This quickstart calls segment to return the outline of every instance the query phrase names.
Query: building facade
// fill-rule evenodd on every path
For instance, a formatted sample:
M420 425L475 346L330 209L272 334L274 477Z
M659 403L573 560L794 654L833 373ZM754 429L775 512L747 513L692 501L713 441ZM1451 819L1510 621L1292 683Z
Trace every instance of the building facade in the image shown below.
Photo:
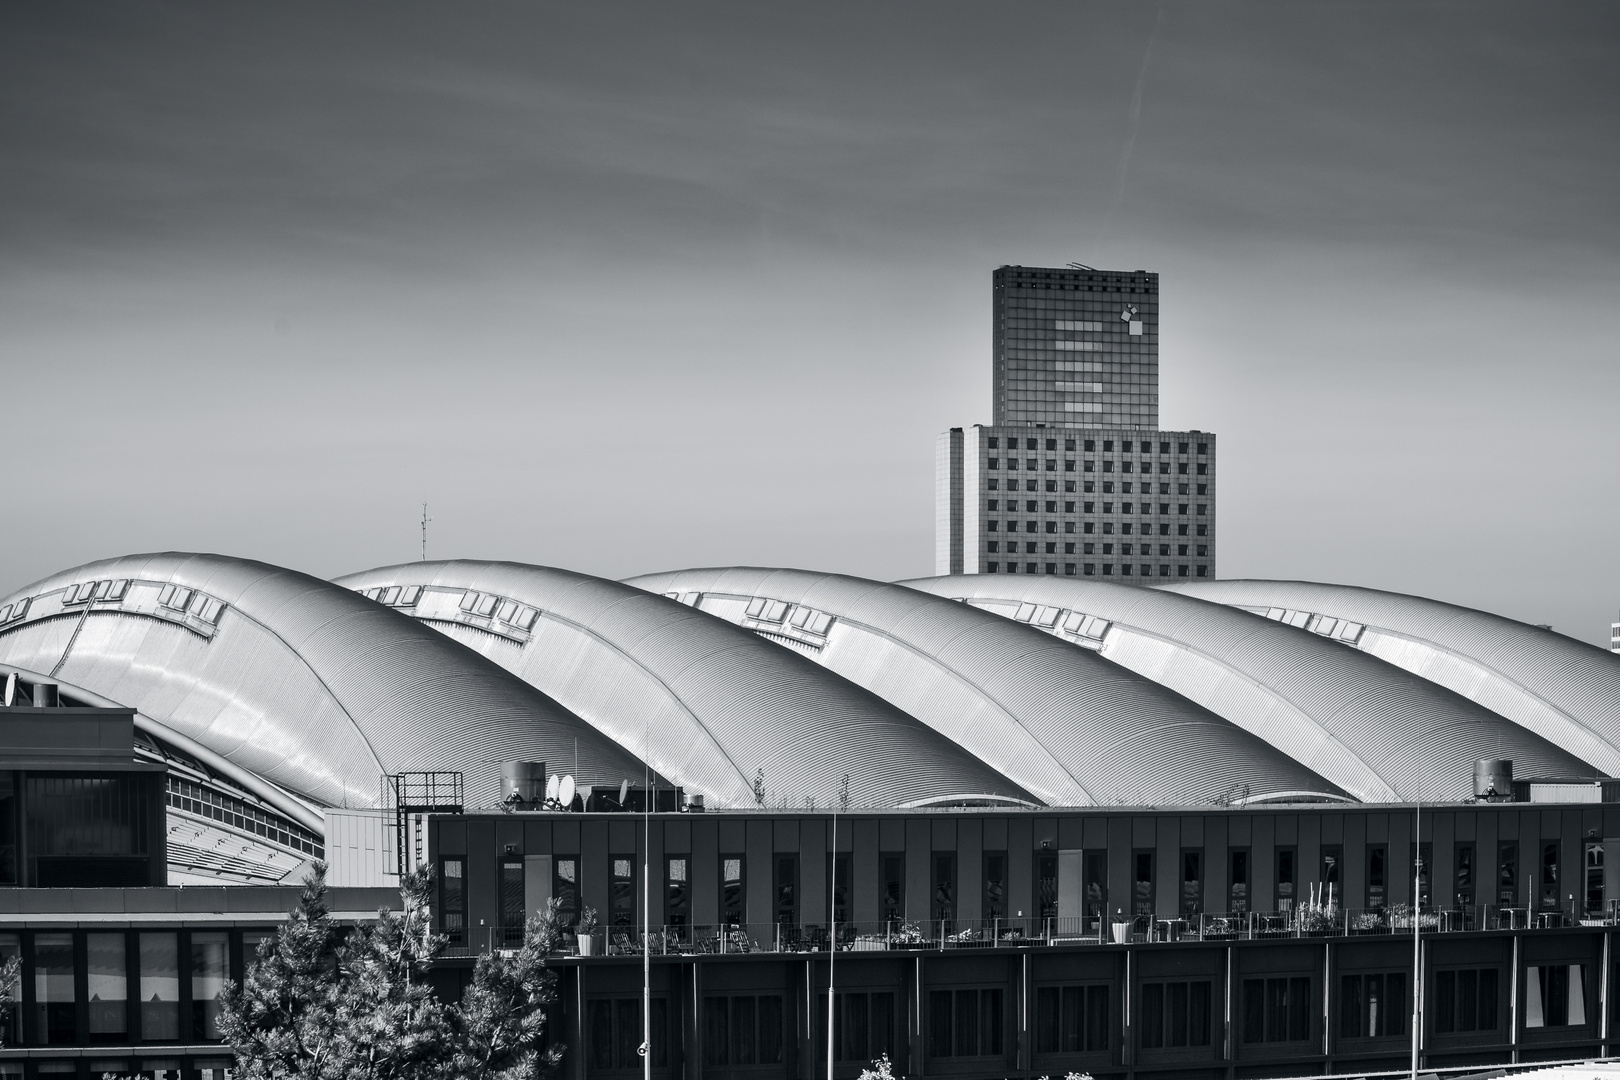
M944 432L936 444L936 573L1017 573L1159 580L1215 577L1215 438L1205 431L1160 432L1158 389L1158 275L1154 273L1004 266L993 273L993 423Z
M834 984L834 1075L851 1078L878 1054L889 1054L898 1075L993 1079L1087 1071L1096 1077L1224 1080L1402 1069L1410 1061L1414 985L1422 987L1422 1068L1570 1059L1612 1053L1616 877L1603 852L1620 823L1620 805L1476 803L1423 808L1419 827L1411 805L1013 811L757 812L694 814L472 814L434 819L430 849L440 881L439 923L453 944L437 975L445 992L456 992L480 951L511 945L523 915L555 897L569 921L591 907L602 925L554 960L563 977L554 1033L567 1047L563 1075L576 1078L638 1074L644 941L650 943L654 1074L684 1080L826 1076L828 983ZM1414 983L1412 910L1416 888L1422 958Z
M1210 433L1074 428L1060 430L977 425L940 434L936 454L941 525L936 534L936 573L1014 573L1094 577L1134 582L1213 579L1216 565L1216 437Z

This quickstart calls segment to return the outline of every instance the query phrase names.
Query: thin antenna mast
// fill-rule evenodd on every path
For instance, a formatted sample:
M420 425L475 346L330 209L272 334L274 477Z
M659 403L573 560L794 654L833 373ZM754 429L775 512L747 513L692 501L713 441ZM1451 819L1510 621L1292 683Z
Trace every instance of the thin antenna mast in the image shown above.
M424 562L426 558L427 528L428 523L432 520L427 513L428 505L425 501L422 505L421 532L421 558Z

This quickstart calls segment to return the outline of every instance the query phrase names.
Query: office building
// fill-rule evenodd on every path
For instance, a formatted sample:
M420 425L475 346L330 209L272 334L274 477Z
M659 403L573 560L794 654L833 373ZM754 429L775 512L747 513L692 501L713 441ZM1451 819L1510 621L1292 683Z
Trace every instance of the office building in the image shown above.
M1212 579L1216 568L1216 439L1210 432L1159 430L1157 273L1003 266L993 274L993 383L992 424L950 429L936 443L936 574L1007 573L1140 580Z

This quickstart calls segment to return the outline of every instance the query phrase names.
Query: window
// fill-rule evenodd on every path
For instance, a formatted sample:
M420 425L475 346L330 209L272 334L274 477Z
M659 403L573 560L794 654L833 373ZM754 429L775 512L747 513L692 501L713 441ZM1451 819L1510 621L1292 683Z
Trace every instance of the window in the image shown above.
M1324 896L1324 903L1330 897L1333 905L1342 907L1344 900L1341 874L1342 852L1342 844L1324 844L1321 848L1321 865L1319 877Z
M1177 453L1182 454L1188 453L1188 442L1179 442L1177 445Z
M1172 1048L1211 1045L1211 985L1209 981L1145 983L1141 990L1140 1045L1145 1049Z
M1496 1030L1498 1025L1498 970L1493 968L1438 971L1435 976L1435 1000L1432 1009L1434 1031L1438 1034Z
M638 1052L644 1036L641 1012L641 1001L637 996L610 999L593 999L588 1002L586 1040L591 1070L642 1070L643 1062ZM668 1001L660 997L651 999L651 1026L650 1057L653 1068L668 1067Z
M1150 918L1154 915L1154 852L1147 850L1137 850L1132 857L1134 865L1132 899L1134 916Z
M1076 485L1075 481L1064 481L1064 489L1065 493L1076 493Z
M987 573L997 573L999 569L999 562L995 561L990 561L987 565Z
M703 1061L705 1066L724 1067L781 1064L783 1048L783 1011L781 995L710 997L704 998Z
M743 858L742 854L725 854L720 857L720 907L721 921L728 926L739 926L744 920L744 895Z
M1517 890L1517 846L1515 842L1500 842L1498 852L1498 891L1497 902L1503 907L1513 907L1518 905Z
M1604 910L1604 887L1603 844L1597 841L1587 841L1584 845L1584 909L1588 915L1601 915Z
M1037 917L1044 921L1057 918L1058 912L1058 860L1056 854L1048 852L1037 853L1034 859L1034 894Z
M1201 455L1208 453L1208 443L1201 442L1197 444L1197 453Z
M128 1041L128 992L126 934L119 933L91 933L86 936L88 972L87 984L88 1006L88 1035L90 1043L119 1043Z
M1202 851L1198 849L1184 849L1181 854L1182 870L1181 876L1180 907L1181 914L1185 916L1195 916L1203 910L1202 890L1203 886L1202 871Z
M929 1002L928 1055L935 1058L1000 1056L1004 1054L1004 991L1000 988L930 990Z
M1177 473L1181 475L1186 475L1188 472L1188 465L1185 461L1177 464Z
M666 920L671 927L687 927L690 921L689 856L666 856Z
M1045 471L1056 471L1057 467L1057 463L1056 459L1045 459Z
M1310 1036L1310 979L1306 977L1278 977L1261 979L1248 979L1243 981L1243 1043L1296 1042L1308 1040Z
M1034 458L1028 458L1025 463L1028 470L1036 470L1038 467L1038 459Z
M1401 972L1365 974L1344 974L1341 979L1340 1010L1340 1037L1345 1038L1376 1038L1405 1035L1405 974Z
M1075 472L1075 463L1074 459L1064 459L1064 472Z
M140 1036L145 1041L175 1041L179 1040L179 976L178 935L173 932L152 932L139 934L139 972Z
M988 490L995 491L999 489L999 479L995 478L992 478L987 481Z
M998 531L999 522L996 520L989 520L987 523L987 531L993 533Z
M954 897L956 889L955 858L954 853L934 852L932 856L933 876L933 893L931 898L930 917L936 920L948 921L954 919ZM1035 572L1033 563L1029 568L1031 573Z
M1387 903L1387 846L1382 844L1372 844L1367 847L1366 892L1365 907L1374 910L1382 909Z
M21 1021L23 988L20 981L13 989L10 999L11 1005L10 1012L6 1022L0 1025L0 1038L5 1044L14 1046L21 1043ZM0 933L0 964L4 964L16 957L20 963L21 952L21 935L14 933Z
M1035 1043L1034 1052L1038 1054L1104 1053L1109 1047L1109 985L1076 985L1071 986L1043 986L1036 989Z
M981 908L982 918L987 919L1005 918L1008 914L1006 902L1007 898L1007 856L1005 851L985 851L983 855L983 888Z
M987 440L987 447L990 449L999 449L999 437L989 437Z
M1087 439L1084 443L1084 450L1090 452L1095 450L1095 440Z
M1207 475L1207 464L1199 463L1196 467L1196 475Z
M1296 850L1290 846L1279 846L1276 850L1275 900L1274 911L1291 911L1295 899L1296 871Z
M1072 563L1065 563L1065 574L1069 576L1074 576L1076 572L1076 564ZM1067 545L1072 549L1072 545Z
M1106 452L1112 452L1114 448L1114 444L1112 440L1105 440L1103 443L1103 450Z
M987 552L994 554L999 552L999 541L987 541Z
M73 937L71 933L36 933L34 937L34 969L35 1027L33 1039L48 1045L72 1044L77 1041L75 980Z
M1206 496L1208 485L1204 483L1200 483L1196 485L1196 494L1200 496Z
M900 853L884 853L881 857L882 874L881 887L881 914L884 922L899 922L905 919L904 906L904 856Z
M1555 841L1543 843L1541 850L1539 906L1542 910L1558 911L1561 907L1559 893L1559 844Z
M1245 849L1235 849L1230 852L1230 866L1228 911L1237 915L1249 911L1249 851Z
M1457 843L1454 855L1454 877L1455 907L1464 910L1472 908L1475 902L1474 856L1475 849L1473 843Z
M1057 522L1052 521L1047 521L1045 524L1045 531L1050 534L1055 534L1057 530L1056 529Z
M798 863L797 856L789 854L777 854L774 859L775 869L775 921L781 925L796 925L798 921Z
M449 939L451 944L465 944L466 919L465 866L464 857L441 857L439 878L440 892L440 929Z
M498 917L502 940L508 944L521 944L526 915L524 899L524 863L521 856L502 856L498 868Z
M835 856L829 855L827 864L829 877L833 884L831 895L833 906L833 922L838 923L848 922L848 897L852 886L850 862L851 855L847 852L841 852Z
M840 992L836 997L838 1016L833 1040L838 1061L866 1065L879 1056L895 1053L895 995L892 991L860 992ZM828 1041L826 1027L825 996L823 994L818 1012L820 1035L815 1048L816 1059L824 1064Z
M1526 969L1526 1027L1533 1027L1585 1026L1586 1020L1584 965L1531 966Z
M1045 439L1044 448L1049 451L1054 451L1056 448L1056 440L1051 438Z

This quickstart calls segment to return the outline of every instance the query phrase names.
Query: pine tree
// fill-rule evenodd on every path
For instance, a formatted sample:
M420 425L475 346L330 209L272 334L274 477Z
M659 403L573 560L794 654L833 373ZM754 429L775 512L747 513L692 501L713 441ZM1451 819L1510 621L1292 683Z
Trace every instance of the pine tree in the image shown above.
M240 987L228 986L222 999L221 1030L237 1056L236 1076L248 1080L458 1080L489 1077L511 1080L541 1076L561 1054L543 1047L545 1009L555 998L555 975L543 965L560 932L555 904L529 920L523 945L511 957L485 956L477 962L472 983L460 1003L441 1002L429 985L427 970L446 942L431 928L431 878L425 867L406 878L401 887L403 911L380 910L377 919L344 932L331 919L323 868L318 868L307 881L298 906L275 936L262 944Z

